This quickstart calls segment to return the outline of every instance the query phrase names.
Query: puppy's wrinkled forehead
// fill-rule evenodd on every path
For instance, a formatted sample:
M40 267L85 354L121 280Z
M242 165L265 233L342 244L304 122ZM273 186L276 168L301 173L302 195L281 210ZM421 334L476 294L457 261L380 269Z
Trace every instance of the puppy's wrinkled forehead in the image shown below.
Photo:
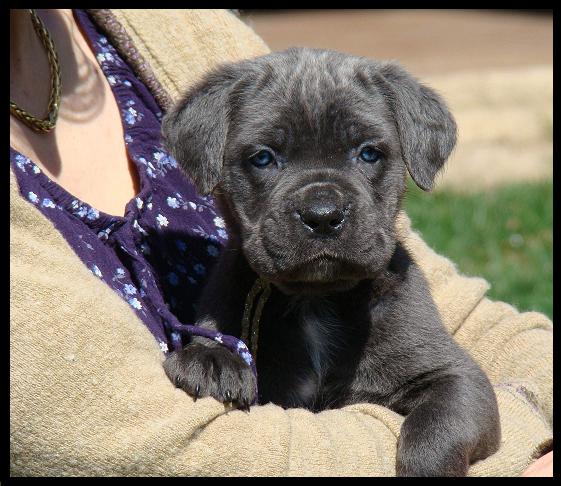
M455 145L456 125L444 102L437 93L420 83L396 63L373 60L320 49L293 48L284 51L217 67L191 88L165 116L162 123L165 144L202 193L208 193L220 182L225 161L243 160L243 146L253 143L294 150L315 150L318 156L332 157L335 152L375 139L373 144L391 158L402 161L419 187L430 190L438 173Z
M329 51L310 50L301 51L291 50L269 56L254 66L254 71L238 86L235 106L231 113L233 138L241 140L258 140L266 145L291 147L296 140L309 144L310 148L331 150L361 142L365 137L386 138L395 138L395 126L392 122L390 111L381 93L376 93L368 81L368 66L356 58Z

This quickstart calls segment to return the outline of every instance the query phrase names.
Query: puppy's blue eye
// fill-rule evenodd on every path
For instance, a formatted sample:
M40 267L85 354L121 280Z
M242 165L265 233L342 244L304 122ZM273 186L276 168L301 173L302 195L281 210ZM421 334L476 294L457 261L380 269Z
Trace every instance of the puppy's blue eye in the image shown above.
M261 150L252 156L249 160L254 166L259 167L264 167L268 165L273 162L274 158L273 154L268 150Z
M364 162L373 163L377 162L380 158L381 154L375 149L373 147L367 146L362 149L359 155L359 156Z

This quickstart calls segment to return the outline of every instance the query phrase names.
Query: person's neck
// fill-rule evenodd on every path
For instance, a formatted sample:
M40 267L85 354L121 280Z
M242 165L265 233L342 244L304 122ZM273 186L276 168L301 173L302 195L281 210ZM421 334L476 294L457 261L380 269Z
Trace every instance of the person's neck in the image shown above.
M45 48L33 25L29 11L22 9L11 9L10 14L10 99L35 116L41 118L45 116L49 100L51 85L51 69ZM72 10L38 10L37 13L51 36L59 61L62 80L62 97L69 96L76 90L80 75L80 68L84 61L79 62L84 56L79 54L83 47ZM61 105L61 113L65 110Z
M40 39L33 26L29 10L15 9L10 11L10 99L24 109L41 118L45 116L49 98L50 84L50 66L43 46Z

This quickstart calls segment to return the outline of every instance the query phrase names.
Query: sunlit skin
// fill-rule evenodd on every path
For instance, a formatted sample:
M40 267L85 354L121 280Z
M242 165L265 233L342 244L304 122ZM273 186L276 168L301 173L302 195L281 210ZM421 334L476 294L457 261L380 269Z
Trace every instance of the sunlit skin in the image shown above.
M540 458L532 464L522 473L521 477L553 477L553 450Z

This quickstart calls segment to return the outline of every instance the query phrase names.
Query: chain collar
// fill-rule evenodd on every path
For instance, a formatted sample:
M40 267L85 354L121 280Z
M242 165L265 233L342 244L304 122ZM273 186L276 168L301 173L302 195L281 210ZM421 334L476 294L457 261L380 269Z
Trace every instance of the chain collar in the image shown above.
M51 87L50 98L48 108L48 114L46 118L42 120L32 115L10 100L10 113L20 120L30 128L39 133L48 133L54 128L57 120L60 105L61 89L61 85L60 66L54 44L48 31L34 9L29 10L34 28L47 52L51 76Z
M258 340L259 332L259 325L262 311L264 306L270 295L271 290L270 283L265 281L261 278L257 278L246 299L242 321L242 332L241 339L250 349L252 355L255 362L257 361ZM260 292L262 292L257 303L254 315L250 326L251 315L255 299Z

